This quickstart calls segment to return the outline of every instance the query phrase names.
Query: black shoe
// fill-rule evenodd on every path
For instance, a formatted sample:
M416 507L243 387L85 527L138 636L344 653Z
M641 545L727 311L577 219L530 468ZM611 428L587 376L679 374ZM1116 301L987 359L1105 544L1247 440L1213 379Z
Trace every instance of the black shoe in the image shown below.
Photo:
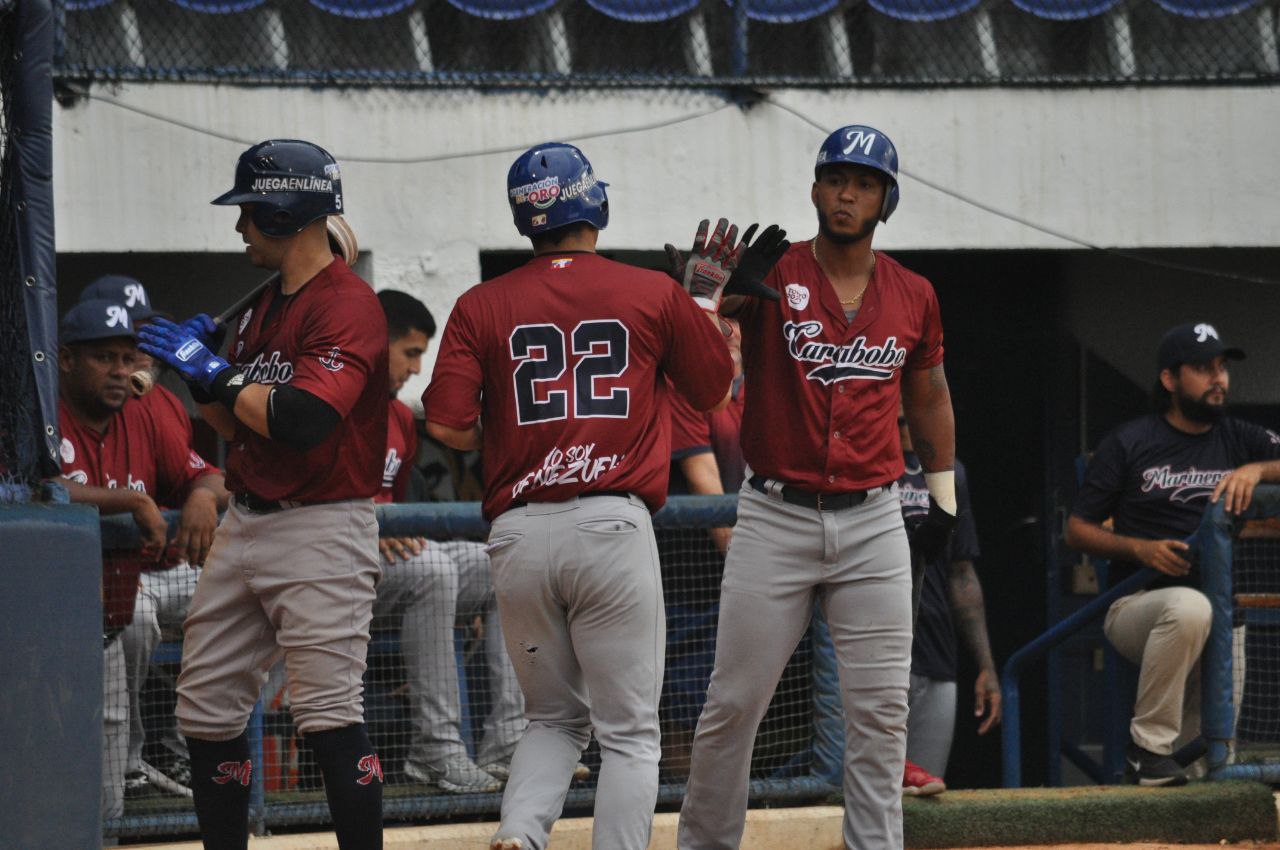
M1146 787L1172 787L1186 784L1187 778L1182 766L1170 756L1153 753L1131 742L1126 750L1126 779L1131 783Z

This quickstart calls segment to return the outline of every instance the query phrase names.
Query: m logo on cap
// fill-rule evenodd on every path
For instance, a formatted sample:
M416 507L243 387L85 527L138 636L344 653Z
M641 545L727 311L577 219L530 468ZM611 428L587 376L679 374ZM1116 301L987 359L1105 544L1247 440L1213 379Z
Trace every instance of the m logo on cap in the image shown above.
M128 314L126 308L122 306L113 305L106 308L106 327L122 327L127 329L129 326Z
M1207 323L1200 323L1195 326L1193 330L1197 335L1197 342L1202 343L1206 342L1208 338L1219 339L1219 334L1213 326Z
M128 284L123 288L123 293L126 297L126 305L129 307L135 307L140 304L146 306L147 300L144 288L139 284Z

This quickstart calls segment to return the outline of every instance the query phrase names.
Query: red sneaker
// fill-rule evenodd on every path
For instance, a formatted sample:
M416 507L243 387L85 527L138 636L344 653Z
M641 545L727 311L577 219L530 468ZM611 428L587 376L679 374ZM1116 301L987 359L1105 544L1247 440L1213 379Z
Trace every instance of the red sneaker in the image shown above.
M902 790L903 795L916 796L929 796L939 794L946 790L946 785L942 779L932 775L922 768L909 760L906 760Z

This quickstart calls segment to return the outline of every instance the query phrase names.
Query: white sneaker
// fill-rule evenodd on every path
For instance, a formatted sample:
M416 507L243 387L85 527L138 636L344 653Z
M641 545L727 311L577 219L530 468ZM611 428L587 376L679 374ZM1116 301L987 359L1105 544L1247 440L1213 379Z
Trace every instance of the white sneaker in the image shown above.
M484 793L495 792L501 789L502 783L485 771L478 767L466 757L461 755L448 757L442 764L425 766L409 761L405 762L403 769L406 776L419 783L436 786L449 793Z

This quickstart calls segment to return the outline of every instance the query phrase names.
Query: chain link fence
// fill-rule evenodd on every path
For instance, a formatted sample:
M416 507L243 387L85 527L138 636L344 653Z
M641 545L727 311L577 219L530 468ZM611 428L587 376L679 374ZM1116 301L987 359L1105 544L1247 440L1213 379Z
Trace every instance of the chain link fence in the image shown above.
M60 7L59 76L97 80L216 80L269 83L521 87L569 86L964 85L1234 82L1274 82L1280 79L1276 0L757 0L509 0L71 0Z

